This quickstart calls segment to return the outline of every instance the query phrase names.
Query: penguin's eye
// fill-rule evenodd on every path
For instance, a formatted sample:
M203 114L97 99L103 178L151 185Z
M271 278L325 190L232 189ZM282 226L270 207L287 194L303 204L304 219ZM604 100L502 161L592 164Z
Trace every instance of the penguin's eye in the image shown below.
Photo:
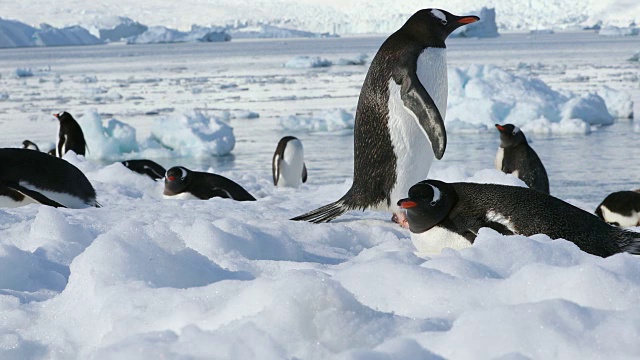
M431 207L432 206L435 206L436 205L438 201L436 200L434 200L430 202Z
M448 21L447 23L447 20L441 20L441 22L443 25L447 25Z

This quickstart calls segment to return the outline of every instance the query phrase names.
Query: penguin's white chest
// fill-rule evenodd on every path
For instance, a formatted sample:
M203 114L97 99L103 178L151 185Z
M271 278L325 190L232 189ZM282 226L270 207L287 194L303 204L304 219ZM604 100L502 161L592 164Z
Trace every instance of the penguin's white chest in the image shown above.
M495 164L495 168L498 170L502 171L502 166L504 158L504 148L500 147L499 147L496 155Z
M457 250L469 247L473 244L462 236L445 228L438 226L436 226L422 233L416 234L411 232L411 239L419 255L429 255L438 254L445 248L451 248Z
M8 196L0 196L0 208L14 208L28 205L33 203L37 203L36 201L31 198L26 196L20 201L13 200L13 199Z
M302 175L304 163L304 152L302 144L298 139L294 139L287 142L286 146L282 155L282 159L278 154L274 157L272 166L274 167L274 172L279 175L278 177L277 186L282 187L299 187L302 183Z
M427 178L434 156L431 144L424 130L419 124L417 116L408 108L404 104L401 97L401 87L390 78L389 85L389 101L388 105L389 117L388 126L394 153L396 157L396 182L391 192L389 209L393 212L399 212L400 208L396 204L398 200L407 196L409 188L418 182ZM417 68L417 75L425 90L429 93L443 118L446 110L447 100L446 49L428 48L418 57ZM381 204L380 208L384 208L386 204Z

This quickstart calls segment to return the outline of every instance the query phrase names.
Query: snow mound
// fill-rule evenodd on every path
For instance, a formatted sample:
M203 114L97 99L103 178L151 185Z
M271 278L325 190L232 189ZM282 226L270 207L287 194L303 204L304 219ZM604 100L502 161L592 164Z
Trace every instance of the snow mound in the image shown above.
M177 114L162 118L156 119L151 130L152 137L165 147L170 149L181 156L202 157L225 155L231 153L235 145L235 140L232 127L221 121L215 118L209 118L202 113L197 111L191 111Z
M332 109L313 113L311 117L307 117L292 115L280 119L280 124L284 129L292 131L300 131L329 132L353 129L355 121L352 113L342 109Z
M512 123L524 129L531 123L528 129L533 132L554 133L587 133L590 125L607 125L613 123L614 116L627 116L629 103L625 95L608 88L603 91L604 96L611 101L611 114L605 101L599 94L578 95L571 93L561 93L553 90L541 80L512 74L494 66L474 65L467 68L449 69L449 87L450 97L447 112L447 128L455 132L459 130L463 132L481 130L482 126L492 130L494 123Z
M103 120L94 108L93 109L77 119L77 120L83 131L89 150L87 157L91 158L117 160L124 154L140 151L136 138L136 130L132 126L114 119L109 119L103 126Z
M149 28L144 32L139 35L131 37L127 39L127 44L146 44L165 43L188 42L219 42L230 41L231 37L223 28L217 27L201 27L193 25L189 32L184 32L162 26L154 26Z
M498 29L496 22L496 13L494 8L489 8L483 7L478 11L465 12L465 15L476 15L481 18L479 21L464 26L455 30L450 36L455 37L475 37L480 38L497 37L499 36Z
M227 31L233 39L252 38L314 38L325 37L328 35L306 31L291 29L265 24L260 24L254 25L244 24L240 25L236 24L237 25L227 27Z
M39 29L34 28L18 21L0 19L0 48L21 47L46 46L94 45L103 43L100 39L90 34L88 30L79 26L73 26L60 29L51 26L47 24L41 24Z
M136 36L141 34L148 30L148 27L127 17L115 17L107 22L107 18L103 20L101 25L98 30L99 38L105 41L116 42L127 38Z
M283 67L296 69L313 68L328 67L332 66L332 62L324 58L316 57L302 56L298 56L294 58L287 61Z
M628 27L626 28L614 26L605 26L599 30L598 34L602 36L636 36L640 33L640 29L635 27Z

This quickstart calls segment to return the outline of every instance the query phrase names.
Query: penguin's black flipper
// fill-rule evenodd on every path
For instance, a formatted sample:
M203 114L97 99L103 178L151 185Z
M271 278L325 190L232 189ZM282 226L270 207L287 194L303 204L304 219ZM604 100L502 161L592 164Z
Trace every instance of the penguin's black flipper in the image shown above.
M39 192L28 189L16 183L10 182L5 183L7 187L16 191L22 194L27 197L31 198L37 202L46 205L54 207L61 207L65 208L67 207L55 201L50 199Z
M281 159L279 155L275 154L274 156L272 170L272 174L275 187L276 186L277 186L279 179L281 163Z
M401 87L401 97L404 104L416 117L419 124L430 141L436 159L440 160L443 156L445 151L447 141L444 121L435 103L424 87L420 82L415 72L409 72L404 75Z
M336 218L341 215L350 210L345 204L343 200L339 200L333 203L332 203L311 211L299 216L293 218L290 220L297 221L308 221L313 223L317 223L328 222Z
M302 181L304 184L307 180L307 171L306 164L303 163L302 177Z

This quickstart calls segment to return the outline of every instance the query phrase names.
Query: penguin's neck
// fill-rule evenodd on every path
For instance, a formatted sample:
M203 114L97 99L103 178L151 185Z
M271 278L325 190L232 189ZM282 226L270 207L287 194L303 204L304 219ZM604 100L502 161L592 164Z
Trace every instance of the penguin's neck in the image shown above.
M434 102L439 111L442 118L445 119L447 106L448 84L447 69L446 52L446 48L426 47L419 56L417 60L416 74L421 83Z

